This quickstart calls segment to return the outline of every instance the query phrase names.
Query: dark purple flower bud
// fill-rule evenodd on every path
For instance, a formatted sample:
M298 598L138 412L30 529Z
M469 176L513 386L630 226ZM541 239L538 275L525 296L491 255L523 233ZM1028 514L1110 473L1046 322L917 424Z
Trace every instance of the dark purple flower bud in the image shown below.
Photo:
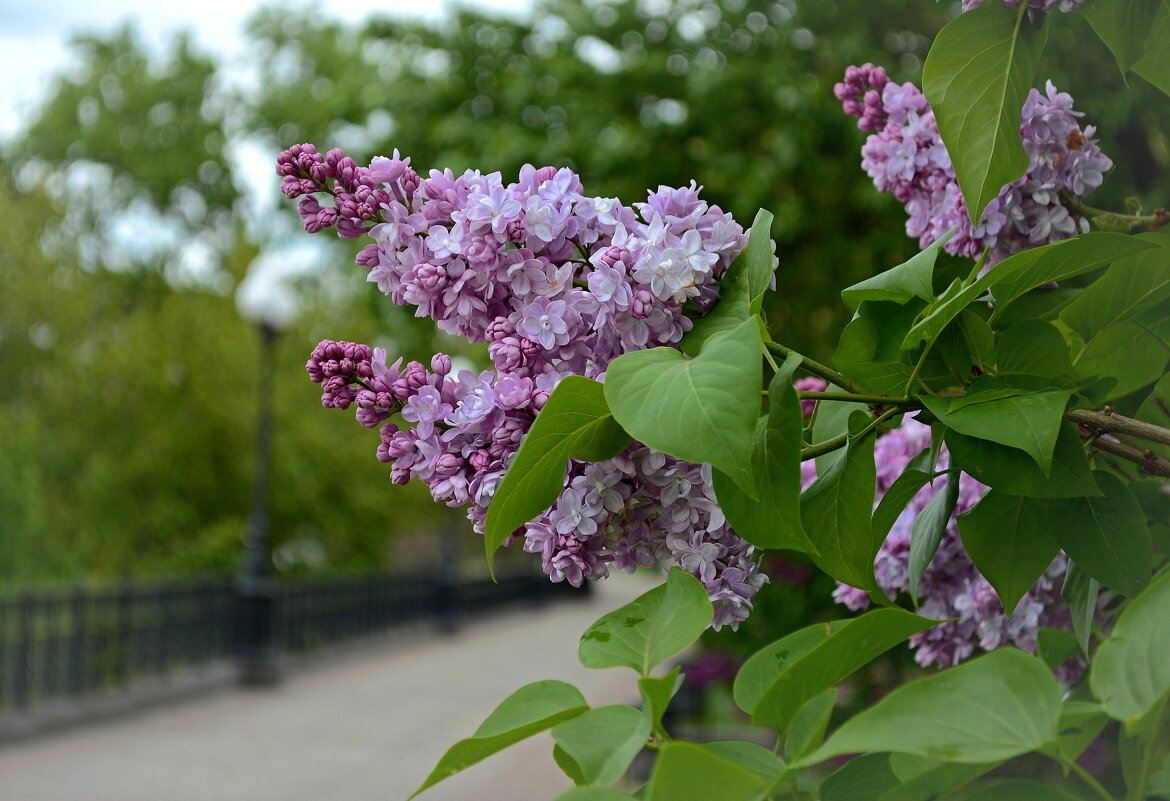
M522 338L520 341L520 348L525 357L530 358L535 358L542 352L542 348L540 344L526 338Z
M489 356L499 371L504 372L515 372L521 369L524 363L524 355L519 342L515 337L507 336L493 342L489 346Z
M654 297L648 290L640 289L635 292L630 305L630 314L635 318L642 319L647 317L652 313Z
M322 207L317 214L317 221L321 228L327 228L334 225L338 216L336 210L330 207Z
M355 262L359 265L371 269L379 264L379 256L377 244L372 244L366 246L360 250L355 258Z
M441 353L436 353L432 358L430 363L431 371L436 375L441 377L447 375L452 370L452 361L449 355Z
M391 469L391 480L394 485L404 485L409 482L411 475L409 468L404 468L394 465Z
M398 184L402 187L405 200L410 201L421 184L420 176L412 169L408 167L404 172Z
M316 198L310 194L302 197L298 204L298 212L302 219L304 230L309 233L316 233L322 228L318 218L318 214L322 208Z
M289 199L294 199L305 193L302 188L302 181L294 175L288 175L282 179L281 188L282 193Z
M405 380L412 391L416 391L422 387L428 385L426 368L420 362L411 360L406 366L405 370L403 371Z
M482 472L487 470L492 461L492 457L488 450L480 449L472 453L469 460L472 467L476 472Z
M526 237L525 228L522 219L517 219L509 222L506 227L505 232L509 241L515 244L522 244Z
M435 292L445 287L448 282L448 276L444 266L422 262L414 266L414 282L420 287L430 292Z
M389 416L389 412L381 409L371 408L358 408L355 413L356 420L365 428L375 428L384 420Z
M437 476L444 477L450 476L459 472L462 468L464 464L464 460L455 454L449 453L443 453L434 461L434 471Z
M540 411L548 400L549 393L542 390L538 390L533 393L532 402L532 406L536 411Z
M485 339L489 342L494 342L513 335L515 333L515 329L511 322L505 317L497 317L489 323L485 331Z
M356 239L365 235L366 229L362 223L349 218L339 218L336 225L338 236L343 239Z

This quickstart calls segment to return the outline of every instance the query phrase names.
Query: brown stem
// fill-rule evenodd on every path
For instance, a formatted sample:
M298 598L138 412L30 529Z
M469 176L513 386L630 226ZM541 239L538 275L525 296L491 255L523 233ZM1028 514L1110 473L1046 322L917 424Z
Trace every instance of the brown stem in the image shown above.
M1067 419L1077 424L1103 432L1121 434L1170 446L1170 431L1162 427L1120 415L1107 409L1106 411L1074 410L1066 414Z
M1141 471L1148 475L1155 475L1170 478L1170 461L1158 455L1151 451L1133 447L1104 437L1099 437L1094 434L1089 434L1093 438L1090 447L1097 450L1117 456L1137 464Z

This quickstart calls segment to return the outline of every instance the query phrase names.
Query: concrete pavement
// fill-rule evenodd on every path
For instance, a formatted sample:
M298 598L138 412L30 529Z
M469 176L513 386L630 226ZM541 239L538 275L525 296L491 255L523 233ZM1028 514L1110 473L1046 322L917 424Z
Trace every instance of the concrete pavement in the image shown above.
M555 677L578 685L592 705L637 702L636 677L631 670L585 670L576 660L577 637L601 614L622 605L654 585L648 578L621 574L598 584L588 601L558 603L538 609L519 609L468 623L459 633L369 647L338 660L289 674L279 688L249 692L230 687L199 698L0 749L0 801L374 801L401 801L423 781L444 751L458 739L470 735L501 699L528 682ZM571 785L551 760L551 737L545 732L445 781L420 797L420 801L549 801Z

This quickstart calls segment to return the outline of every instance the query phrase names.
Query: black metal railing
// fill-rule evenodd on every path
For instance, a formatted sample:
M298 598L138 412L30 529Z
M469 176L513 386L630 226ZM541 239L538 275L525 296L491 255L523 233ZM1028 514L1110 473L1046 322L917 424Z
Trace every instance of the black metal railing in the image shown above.
M105 587L32 590L0 594L0 720L55 701L76 699L126 688L140 678L167 676L178 668L195 669L232 658L244 643L237 584L228 576L195 581L123 582ZM304 654L343 641L386 631L407 624L432 621L449 630L458 618L521 601L534 601L565 593L562 586L550 584L545 576L525 570L501 574L495 583L484 577L456 577L445 571L437 574L383 574L314 580L285 580L276 582L272 626L275 649L284 654Z

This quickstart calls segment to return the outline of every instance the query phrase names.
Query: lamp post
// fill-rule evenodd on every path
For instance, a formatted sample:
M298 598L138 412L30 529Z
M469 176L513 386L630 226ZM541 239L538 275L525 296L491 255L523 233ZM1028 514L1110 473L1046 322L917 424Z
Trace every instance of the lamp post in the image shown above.
M257 324L259 336L259 360L256 371L257 407L253 496L245 537L245 548L241 566L234 583L237 608L236 655L240 682L250 686L274 685L279 679L274 653L273 635L276 589L271 567L271 528L269 508L269 492L271 472L275 346L279 330L291 322L297 308L292 290L267 268L267 263L262 256L250 266L248 276L241 284L236 297L237 307L243 317Z

